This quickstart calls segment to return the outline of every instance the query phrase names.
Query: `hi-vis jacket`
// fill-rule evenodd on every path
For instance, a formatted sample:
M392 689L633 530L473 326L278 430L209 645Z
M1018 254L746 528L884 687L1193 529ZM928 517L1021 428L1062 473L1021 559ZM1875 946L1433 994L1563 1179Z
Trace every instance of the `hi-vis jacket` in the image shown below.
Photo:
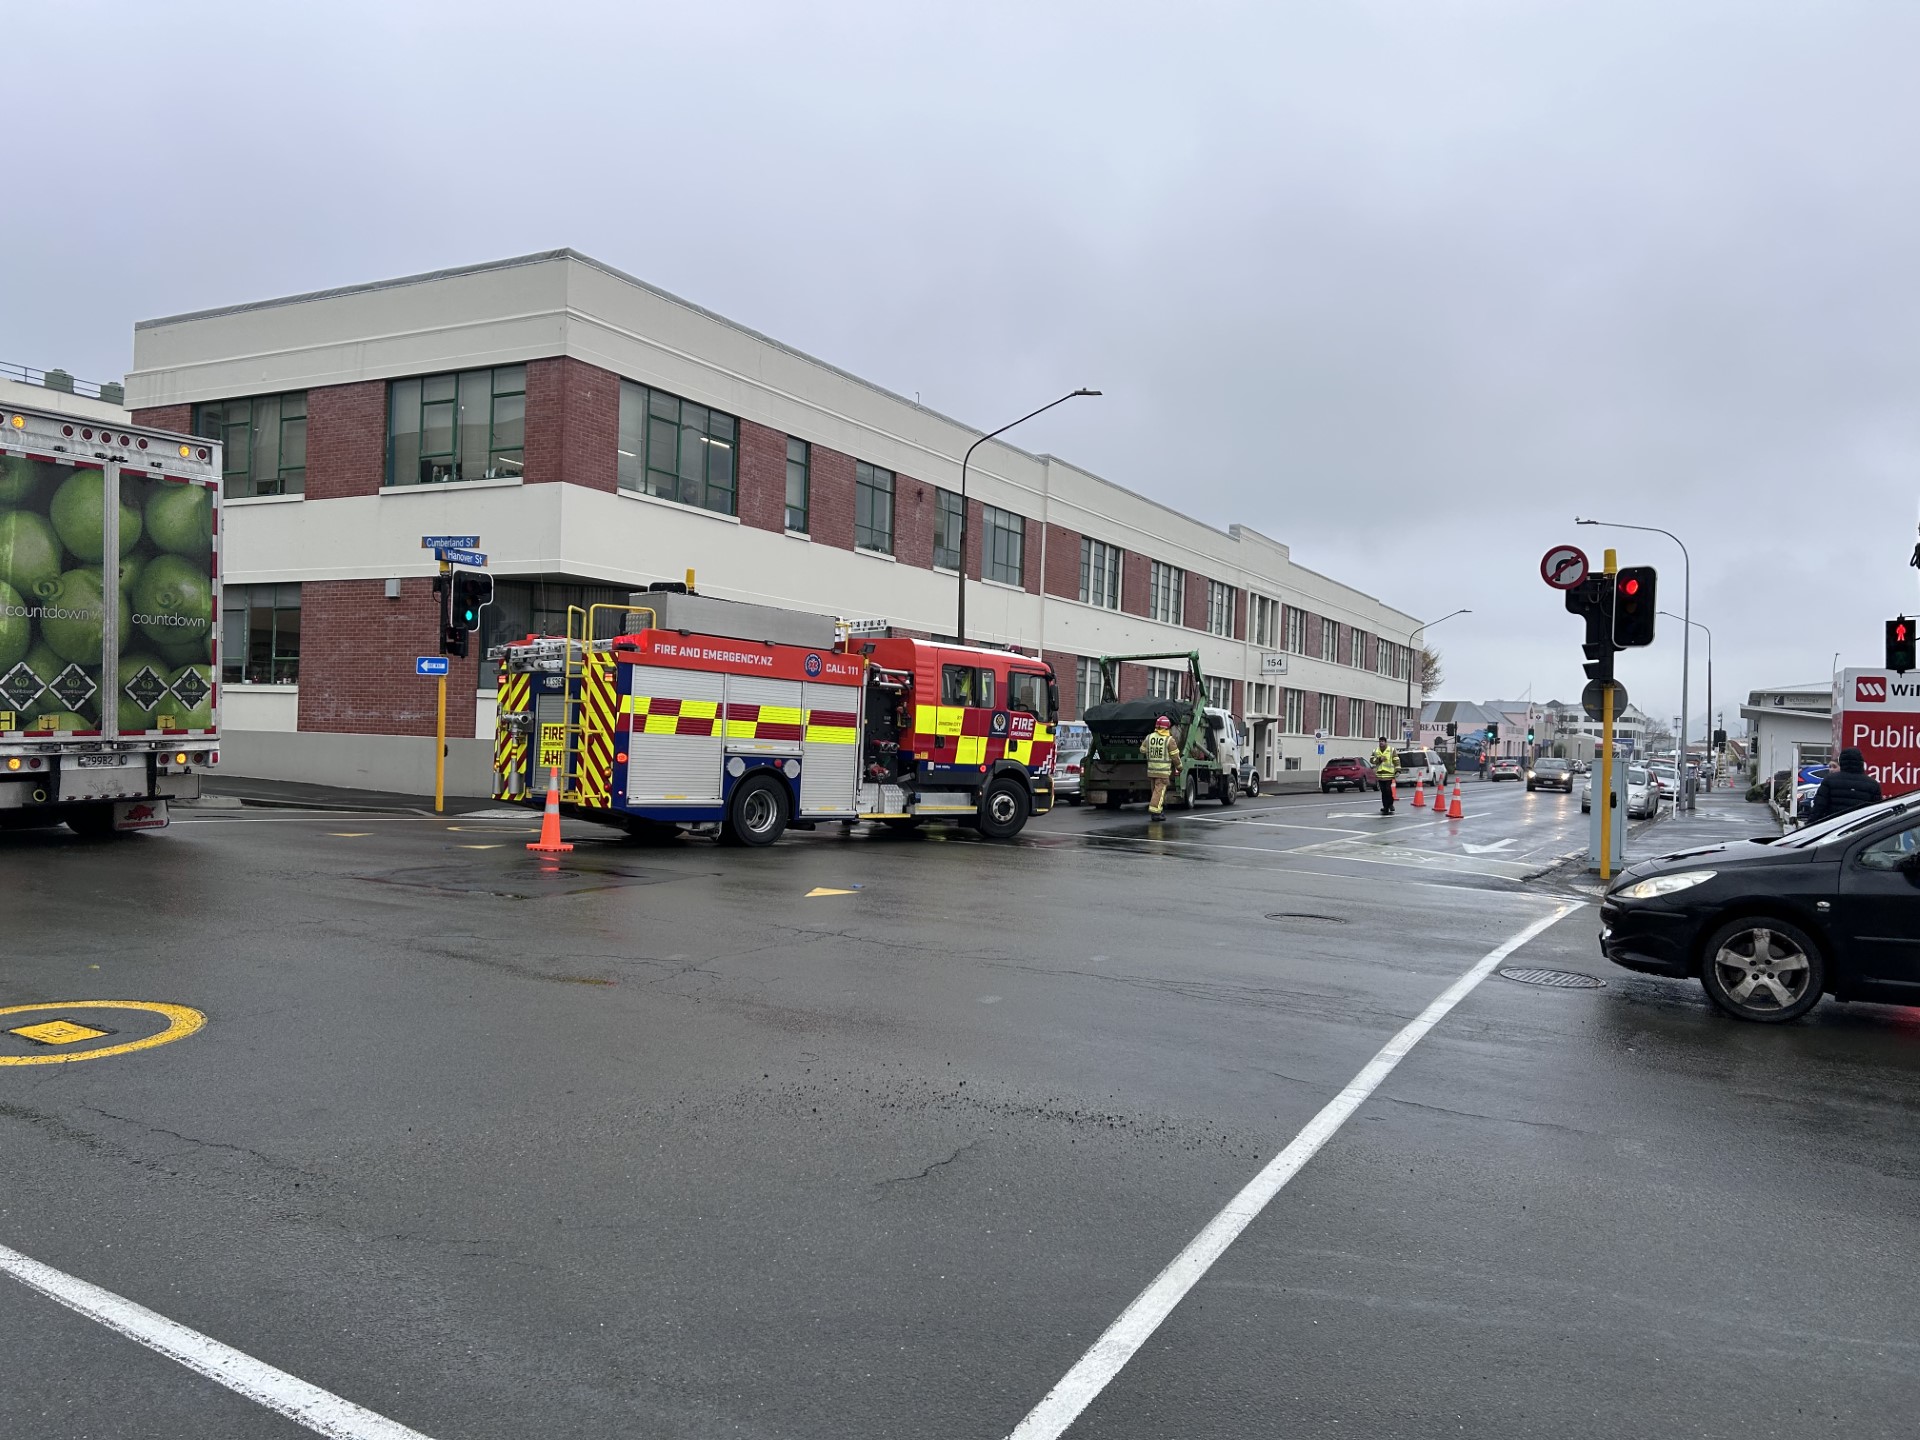
M1150 775L1171 775L1173 767L1173 744L1171 734L1156 729L1147 735L1142 747L1147 770Z
M1378 778L1385 780L1392 779L1397 775L1398 765L1395 753L1390 748L1379 748L1370 756L1370 762Z

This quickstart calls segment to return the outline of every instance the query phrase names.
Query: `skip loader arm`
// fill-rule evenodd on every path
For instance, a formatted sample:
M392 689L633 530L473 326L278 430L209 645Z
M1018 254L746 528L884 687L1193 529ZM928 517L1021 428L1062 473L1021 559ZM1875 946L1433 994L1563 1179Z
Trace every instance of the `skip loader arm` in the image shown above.
M1174 759L1176 779L1189 760L1206 760L1209 756L1204 708L1206 703L1206 688L1198 650L1185 651L1145 652L1108 655L1099 658L1103 699L1118 699L1118 682L1121 664L1164 660L1185 662L1190 674L1193 697L1190 714L1184 732L1177 736Z

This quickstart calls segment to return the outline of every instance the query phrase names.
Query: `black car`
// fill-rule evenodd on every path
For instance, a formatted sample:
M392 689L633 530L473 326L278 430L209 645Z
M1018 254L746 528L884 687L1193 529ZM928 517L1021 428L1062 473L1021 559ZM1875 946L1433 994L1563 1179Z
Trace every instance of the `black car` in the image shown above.
M1569 760L1551 757L1540 757L1533 762L1527 773L1526 788L1530 791L1545 788L1556 788L1571 794L1573 787L1573 768Z
M1737 841L1682 852L1631 866L1610 884L1602 903L1600 945L1607 959L1635 971L1675 977L1697 976L1714 1004L1740 1019L1775 1023L1798 1019L1827 992L1841 999L1920 1005L1920 794L1911 794L1841 815L1778 838Z

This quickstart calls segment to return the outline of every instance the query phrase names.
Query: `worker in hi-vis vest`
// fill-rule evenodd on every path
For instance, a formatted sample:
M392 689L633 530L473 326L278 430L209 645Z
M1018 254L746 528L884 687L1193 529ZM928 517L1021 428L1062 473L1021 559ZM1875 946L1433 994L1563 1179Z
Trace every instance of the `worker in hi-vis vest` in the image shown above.
M1370 757L1370 763L1378 783L1383 815L1394 814L1396 795L1395 781L1398 769L1396 753L1389 747L1386 739L1382 737L1376 750Z
M1162 818L1166 792L1174 771L1175 747L1169 716L1161 715L1156 720L1154 730L1147 735L1143 744L1143 753L1151 786L1149 818Z

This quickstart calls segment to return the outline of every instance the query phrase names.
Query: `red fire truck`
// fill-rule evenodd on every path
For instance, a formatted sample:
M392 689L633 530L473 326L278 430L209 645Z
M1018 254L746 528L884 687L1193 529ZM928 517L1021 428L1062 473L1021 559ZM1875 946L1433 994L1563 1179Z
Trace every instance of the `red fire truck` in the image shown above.
M556 776L563 812L657 838L684 829L750 845L770 845L787 829L866 820L908 830L933 817L957 821L996 839L1017 835L1030 815L1051 810L1057 687L1050 666L1019 653L906 639L843 637L831 616L715 599L674 583L633 595L629 604L571 611L568 636L529 637L489 652L499 662L494 797L535 806Z

